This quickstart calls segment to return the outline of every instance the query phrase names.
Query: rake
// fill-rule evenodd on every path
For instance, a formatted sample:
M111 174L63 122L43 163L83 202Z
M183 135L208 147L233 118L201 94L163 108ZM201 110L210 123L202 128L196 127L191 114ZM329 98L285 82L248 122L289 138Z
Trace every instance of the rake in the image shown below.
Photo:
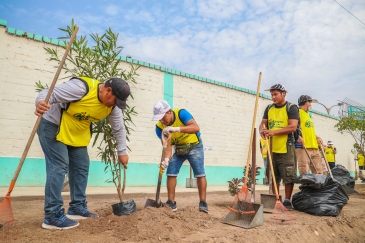
M3 201L0 205L0 224L4 226L14 223L15 221L12 210L10 196L22 167L33 140L42 118L41 114L36 121L27 143L24 151L18 165L11 182L7 193ZM71 48L72 44L76 37L79 27L76 25L72 35L58 68L47 95L45 101L47 104L49 100L57 81L68 54Z
M251 156L252 147L252 143L254 134L254 130L256 122L256 118L258 102L260 91L260 89L262 74L260 71L258 82L256 96L254 110L252 126L250 139L249 150L247 155L247 159L245 175L243 183L243 185L233 201L232 205L234 205L239 202L245 204L245 209L244 211L240 211L231 207L227 207L230 211L242 214L242 215L247 214L254 214L255 212L254 208L252 204L251 198L247 184L248 184L248 175Z
M290 222L296 219L296 218L291 215L288 210L282 203L280 200L278 191L277 187L275 174L273 168L271 153L269 152L268 152L270 168L272 177L272 180L274 184L275 195L276 197L276 201L272 214L271 219L279 223L285 223L288 221ZM268 149L268 151L270 151L270 147L266 136L265 138L265 142Z

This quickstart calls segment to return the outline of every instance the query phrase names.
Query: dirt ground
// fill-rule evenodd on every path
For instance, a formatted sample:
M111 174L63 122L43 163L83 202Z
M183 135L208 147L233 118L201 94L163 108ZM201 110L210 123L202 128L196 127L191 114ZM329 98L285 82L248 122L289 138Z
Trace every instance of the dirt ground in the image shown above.
M88 206L90 210L99 214L100 218L82 220L77 228L61 231L46 230L41 228L43 217L43 197L18 197L12 198L12 207L16 223L11 226L3 227L0 231L0 242L112 242L241 242L329 242L365 242L365 215L364 210L365 194L352 195L338 217L320 217L314 216L294 210L290 213L297 218L292 224L278 224L271 221L270 214L264 214L264 225L254 228L246 229L221 223L220 221L227 212L225 205L230 204L233 199L228 192L208 193L207 200L209 204L209 214L198 212L198 195L194 193L178 193L176 197L178 212L173 212L168 208L143 208L147 198L153 199L154 195L128 195L126 199L132 199L136 202L138 211L128 216L116 216L112 214L111 205L118 202L117 195L94 195L88 196ZM69 197L64 197L66 205L69 201ZM162 200L166 201L166 195L161 195ZM259 191L255 199L259 202Z

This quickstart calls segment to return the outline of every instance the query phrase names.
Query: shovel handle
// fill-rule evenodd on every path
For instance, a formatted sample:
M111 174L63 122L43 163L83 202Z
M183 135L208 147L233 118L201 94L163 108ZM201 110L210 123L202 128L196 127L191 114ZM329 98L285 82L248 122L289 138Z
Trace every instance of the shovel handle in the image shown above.
M326 163L326 165L332 179L333 179L333 176L327 160L324 150L322 144L319 145L323 154L324 159Z
M6 196L9 197L14 187L22 167L33 140L42 118L41 114L37 119L32 131L30 135L27 143L20 160L9 187L8 191ZM76 35L78 31L79 27L75 25L75 28L73 32L70 40L64 54L62 59L59 65L53 80L49 88L46 98L45 97L45 101L47 104L49 100L57 81L63 66L65 62L69 52L72 46L73 41L76 39Z
M268 154L270 167L272 178L273 184L274 182L274 188L277 201L278 199L279 201L279 196L277 186L275 174L273 168L272 158L270 150L270 145L266 136L265 137L265 143L268 150ZM270 139L270 143L272 140L273 139ZM264 127L265 128L266 128L265 124Z
M318 172L315 165L310 156L305 146L303 144L303 149L304 149L308 157L308 158L310 161L315 171L315 174L318 174Z

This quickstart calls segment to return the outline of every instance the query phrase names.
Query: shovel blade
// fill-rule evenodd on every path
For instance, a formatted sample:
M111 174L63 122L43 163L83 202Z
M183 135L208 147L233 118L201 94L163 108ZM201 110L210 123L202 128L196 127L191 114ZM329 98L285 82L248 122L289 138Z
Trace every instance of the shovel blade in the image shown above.
M276 199L276 195L272 194L260 194L260 201L263 206L263 212L267 213L271 213L273 212L277 201ZM280 194L279 197L280 202L282 202L282 199Z
M162 206L162 204L160 200L156 201L157 200L147 199L145 204L144 208L149 207L153 207L158 208Z

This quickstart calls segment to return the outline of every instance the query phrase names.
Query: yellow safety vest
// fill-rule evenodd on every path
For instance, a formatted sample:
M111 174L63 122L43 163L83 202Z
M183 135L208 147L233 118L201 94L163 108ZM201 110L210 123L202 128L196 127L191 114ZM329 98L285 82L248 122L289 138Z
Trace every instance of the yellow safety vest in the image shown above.
M318 144L314 127L313 122L311 118L308 113L301 109L299 109L300 125L301 130L303 139L304 139L304 143L306 148L318 149Z
M91 137L91 122L97 122L109 115L114 107L107 107L100 101L98 96L99 92L99 87L100 81L86 77L79 77L78 79L84 81L88 88L88 92L81 100L70 102L67 108L62 110L61 119L58 132L56 139L64 144L76 147L81 147L86 146L89 144Z
M286 108L287 103L284 106L280 108L276 108L274 105L269 109L268 114L268 124L269 130L278 130L288 126L288 116ZM287 148L286 144L287 144L288 135L286 134L284 135L278 135L271 137L272 141L272 152L277 153L287 153Z
M363 155L359 153L357 156L358 160L358 166L364 166L364 159L365 161L364 155Z
M199 138L197 134L192 134L177 132L173 133L172 132L172 137L170 142L172 146L173 145L179 145L191 143L191 144L198 143L199 143ZM185 126L183 122L180 120L179 113L181 109L174 109L173 112L175 120L174 120L173 124L169 125L172 127L181 127ZM167 126L158 121L156 125L158 127L162 130L167 127Z
M267 158L267 151L268 153L265 140L262 138L260 138L260 142L262 151L262 158ZM268 141L269 143L269 140Z
M325 155L327 159L328 162L335 162L335 155L332 149L332 148L327 147L325 150Z

